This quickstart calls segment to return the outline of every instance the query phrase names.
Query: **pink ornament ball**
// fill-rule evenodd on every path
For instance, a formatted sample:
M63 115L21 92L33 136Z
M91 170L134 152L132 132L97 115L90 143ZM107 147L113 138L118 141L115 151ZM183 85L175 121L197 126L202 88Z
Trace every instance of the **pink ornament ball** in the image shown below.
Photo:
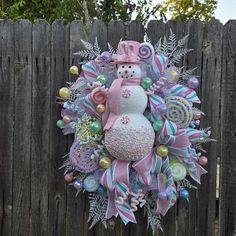
M203 156L201 156L200 158L199 156L198 162L199 160L199 164L203 166L207 164L208 162L208 161L207 157Z
M73 174L71 173L69 173L65 175L64 178L66 182L71 182L73 179Z
M65 124L66 124L70 123L71 119L70 117L66 115L66 116L63 117L63 120Z

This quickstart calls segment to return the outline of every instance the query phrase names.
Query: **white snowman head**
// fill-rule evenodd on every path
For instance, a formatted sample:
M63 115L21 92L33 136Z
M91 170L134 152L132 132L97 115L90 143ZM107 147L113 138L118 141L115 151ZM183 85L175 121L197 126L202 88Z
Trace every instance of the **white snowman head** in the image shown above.
M140 79L141 77L141 70L140 65L136 64L131 64L125 63L127 64L120 64L118 68L117 73L118 78L123 78L125 80Z

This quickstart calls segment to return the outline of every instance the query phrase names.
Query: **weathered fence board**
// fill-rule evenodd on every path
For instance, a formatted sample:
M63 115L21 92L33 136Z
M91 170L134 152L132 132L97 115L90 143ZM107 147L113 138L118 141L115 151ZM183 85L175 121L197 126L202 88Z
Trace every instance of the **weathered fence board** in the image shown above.
M12 224L12 211L13 189L13 145L14 123L14 56L14 23L9 20L4 21L0 21L0 30L1 34L0 53L0 95L1 93L0 106L1 110L0 115L0 132L2 137L0 139L0 181L0 222L2 222L0 226L0 235L6 235L11 234Z
M63 182L63 170L57 170L63 163L63 156L68 153L73 138L63 136L61 132L55 125L56 121L60 118L60 106L55 103L59 88L66 85L66 81L73 81L77 78L68 74L69 65L80 63L82 57L73 55L84 47L80 39L88 40L93 43L97 37L101 50L107 50L107 41L115 49L120 39L127 39L143 41L145 29L143 25L139 22L124 23L120 21L113 21L108 24L95 20L88 31L80 20L67 24L62 20L57 20L51 25L42 20L34 24L26 20L22 20L15 22L8 20L0 20L0 92L1 96L0 105L0 208L0 235L49 235L64 236L81 235L85 236L152 235L151 230L146 230L147 223L142 210L137 213L138 224L123 225L120 220L116 220L116 226L111 226L114 222L110 220L108 231L100 223L90 230L87 222L88 212L88 199L86 194L81 194L75 199L75 191ZM158 232L158 236L213 235L218 231L216 213L218 209L216 203L216 171L217 155L221 157L220 209L219 232L221 236L236 234L236 206L233 201L236 190L235 130L234 120L236 116L235 111L235 54L236 21L231 21L223 27L217 20L212 21L206 25L197 20L191 20L185 23L174 21L169 21L165 24L161 21L150 21L147 26L146 32L153 45L164 35L168 36L171 28L176 35L177 39L189 33L187 47L195 49L184 58L182 63L189 68L197 67L196 73L201 79L201 85L199 91L202 101L201 108L207 115L202 121L202 127L212 126L212 137L218 141L207 145L209 161L207 167L208 175L202 177L202 185L196 190L190 190L190 204L180 199L177 205L171 209L163 220L163 226L164 232Z
M208 159L209 161L207 166L208 176L204 176L202 180L202 184L199 188L199 193L201 197L199 197L198 222L198 234L203 235L214 235L215 231L215 219L214 219L216 212L215 208L216 204L216 173L217 165L218 147L220 142L219 133L219 124L220 115L219 117L220 99L221 68L222 62L222 25L217 21L212 21L205 27L204 31L202 55L202 78L201 93L202 103L201 107L206 115L202 120L202 126L205 127L211 126L212 137L218 140L210 143L206 147L208 154Z
M236 142L236 127L235 118L236 114L235 110L236 106L235 94L236 84L236 43L235 39L236 35L236 20L230 21L224 26L223 33L223 61L222 84L222 93L221 100L222 98L221 119L221 161L220 204L220 235L236 235L236 206L235 202L236 188L236 166L235 162Z

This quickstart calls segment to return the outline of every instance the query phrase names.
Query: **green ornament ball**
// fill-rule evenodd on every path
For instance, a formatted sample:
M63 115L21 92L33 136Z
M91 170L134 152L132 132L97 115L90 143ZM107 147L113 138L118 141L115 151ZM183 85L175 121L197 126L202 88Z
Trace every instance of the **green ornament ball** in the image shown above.
M153 124L153 129L157 132L158 132L162 129L163 125L163 121L161 120L155 120Z
M102 125L100 121L95 121L93 122L92 122L90 126L90 130L94 133L98 133L102 131Z
M105 85L107 82L107 78L103 75L99 75L97 78L98 81L103 85Z
M65 125L63 120L58 120L56 124L58 128L63 128Z
M141 86L145 89L151 88L150 87L152 84L153 83L151 78L147 77L144 77L141 82Z

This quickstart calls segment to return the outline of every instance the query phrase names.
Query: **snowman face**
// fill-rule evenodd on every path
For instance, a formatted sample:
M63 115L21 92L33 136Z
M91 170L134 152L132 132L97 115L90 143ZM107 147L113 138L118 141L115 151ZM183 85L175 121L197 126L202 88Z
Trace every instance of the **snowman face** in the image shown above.
M120 64L117 71L117 76L120 78L124 78L125 80L129 80L134 78L138 79L136 78L141 78L141 70L139 65L135 64Z

